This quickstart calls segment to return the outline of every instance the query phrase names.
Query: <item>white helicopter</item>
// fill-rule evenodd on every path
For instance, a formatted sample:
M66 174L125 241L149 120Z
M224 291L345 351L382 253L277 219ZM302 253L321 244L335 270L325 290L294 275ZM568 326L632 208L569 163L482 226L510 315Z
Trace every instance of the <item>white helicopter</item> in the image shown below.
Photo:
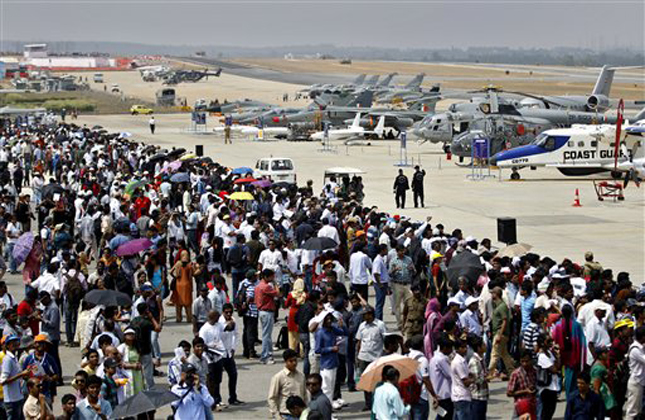
M531 144L499 152L490 159L490 164L499 168L512 168L511 179L520 179L518 170L525 167L555 167L563 174L569 176L582 176L605 172L610 172L615 179L620 179L624 173L626 183L631 179L645 179L642 169L645 140L645 121L640 112L637 117L641 119L634 124L622 127L622 112L618 120L618 124L588 125L584 124L574 125L569 128L552 129L544 131Z

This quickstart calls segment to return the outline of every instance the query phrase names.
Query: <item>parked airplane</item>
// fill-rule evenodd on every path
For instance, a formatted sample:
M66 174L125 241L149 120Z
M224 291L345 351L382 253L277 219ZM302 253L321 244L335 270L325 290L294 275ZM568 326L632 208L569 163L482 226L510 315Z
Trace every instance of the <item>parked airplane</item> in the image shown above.
M490 164L502 168L512 168L511 179L520 179L518 170L525 167L555 167L563 174L569 176L581 176L610 171L615 178L619 178L622 172L626 172L642 170L642 154L645 143L645 121L640 121L636 125L626 127L620 134L620 140L617 148L616 143L617 125L574 125L569 128L560 128L547 130L540 134L532 144L503 151L496 154L490 159ZM635 118L640 119L645 117L645 109Z
M374 136L378 138L382 138L384 132L385 118L384 116L380 117L377 125L374 130L367 130L360 125L361 114L357 113L352 123L349 127L340 129L329 129L313 133L310 137L312 140L321 141L327 138L331 141L349 141L357 139L365 139L369 137Z

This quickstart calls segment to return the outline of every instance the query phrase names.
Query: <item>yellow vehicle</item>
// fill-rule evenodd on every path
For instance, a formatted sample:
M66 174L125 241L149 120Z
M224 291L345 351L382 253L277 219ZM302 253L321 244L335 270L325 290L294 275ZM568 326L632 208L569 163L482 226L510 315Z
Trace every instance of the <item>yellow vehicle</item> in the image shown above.
M130 111L132 115L145 114L153 114L154 110L144 105L133 105L130 110Z

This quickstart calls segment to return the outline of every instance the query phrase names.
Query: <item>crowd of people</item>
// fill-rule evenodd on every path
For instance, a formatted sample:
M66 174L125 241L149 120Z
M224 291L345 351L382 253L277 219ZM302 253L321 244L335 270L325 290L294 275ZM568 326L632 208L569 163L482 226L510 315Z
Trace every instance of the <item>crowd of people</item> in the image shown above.
M172 403L174 419L213 419L221 410L244 409L245 403L238 398L236 361L241 357L273 366L278 349L284 366L272 377L266 402L272 419L333 419L338 411L349 410L342 394L363 391L364 414L378 420L429 418L431 407L440 419L486 419L490 382L507 381L506 393L513 401L512 418L551 419L559 403L565 405L565 419L642 418L645 377L645 290L634 287L627 272L615 273L586 252L582 261L493 248L490 238L476 239L431 220L416 221L366 206L354 196L338 195L343 186L330 179L318 195L310 181L303 187L254 180L250 168L229 168L181 149L163 150L97 128L4 119L0 128L0 233L2 273L22 274L24 300L0 280L1 330L0 419L54 419L54 404L60 403L61 419L105 420L128 399L166 383L177 398ZM162 368L161 335L167 322L186 323L185 336L174 349L174 357ZM78 370L64 372L59 351L62 345L78 349ZM423 175L418 168L413 191L423 207ZM75 392L57 398L57 390L68 377ZM396 204L403 208L405 187L401 181ZM129 417L154 418L154 411ZM228 393L220 391L226 373Z

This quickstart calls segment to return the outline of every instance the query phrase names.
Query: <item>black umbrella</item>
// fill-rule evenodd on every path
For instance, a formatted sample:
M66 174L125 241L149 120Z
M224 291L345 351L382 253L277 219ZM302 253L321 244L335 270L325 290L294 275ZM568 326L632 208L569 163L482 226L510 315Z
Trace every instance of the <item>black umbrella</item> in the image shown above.
M177 149L172 150L166 155L170 158L177 157L185 153L186 151L187 150L183 148L179 148Z
M151 390L139 392L121 403L115 408L110 417L112 419L118 419L130 417L135 417L140 414L152 411L169 404L179 399L179 397L171 392L166 390L156 389L151 389Z
M124 293L113 290L102 290L96 289L89 292L85 295L84 300L89 303L96 305L102 305L106 307L111 307L131 305L132 301L129 296Z
M94 125L92 128L92 130L96 130L103 129L103 126L99 125Z
M474 285L481 274L484 272L485 268L481 262L479 257L471 252L467 251L464 251L455 255L450 261L447 271L447 275L450 286L455 290L457 287L458 278L462 276L468 279L470 284Z
M158 153L150 158L149 161L150 162L154 162L165 159L167 156L166 154L162 153Z
M303 249L310 250L323 250L336 248L338 245L335 240L325 237L314 237L307 240L303 245Z
M43 198L53 198L54 194L61 194L65 192L66 191L63 187L58 184L52 183L45 185L42 189L42 194Z

